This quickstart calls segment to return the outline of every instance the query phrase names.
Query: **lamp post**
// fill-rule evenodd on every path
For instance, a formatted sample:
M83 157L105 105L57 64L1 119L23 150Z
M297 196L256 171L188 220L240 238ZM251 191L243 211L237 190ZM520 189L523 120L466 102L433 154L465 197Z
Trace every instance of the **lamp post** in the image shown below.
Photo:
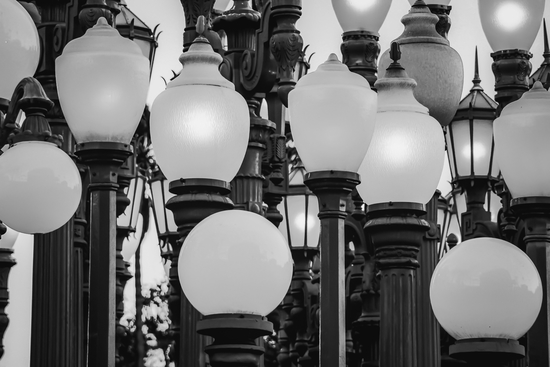
M60 57L56 60L57 82L61 105L70 127L78 144L76 153L89 168L90 183L88 187L90 203L89 213L90 243L90 284L89 341L88 364L111 367L115 365L116 295L115 279L116 265L116 198L118 170L131 153L130 141L139 122L145 103L149 78L149 62L136 44L120 36L105 20L100 18L96 26L88 30L84 36L69 43ZM113 49L117 51L116 57L112 53Z

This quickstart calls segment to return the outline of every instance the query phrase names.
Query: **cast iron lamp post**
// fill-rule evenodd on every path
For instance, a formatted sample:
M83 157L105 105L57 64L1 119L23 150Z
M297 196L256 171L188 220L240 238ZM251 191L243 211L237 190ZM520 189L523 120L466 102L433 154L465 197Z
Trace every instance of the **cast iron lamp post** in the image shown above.
M399 62L400 53L398 44L393 42L391 56L394 61L386 71L386 77L379 79L375 85L379 92L379 98L376 129L370 146L359 171L364 179L357 191L368 205L365 229L371 237L376 250L376 256L381 275L381 298L380 365L386 367L417 366L417 339L416 316L416 270L419 266L416 258L426 232L430 228L428 222L420 217L426 213L424 204L430 201L435 191L443 168L444 158L443 132L437 121L428 115L426 108L416 101L412 92L417 83L409 77ZM437 258L433 247L433 257Z
M89 168L90 183L88 187L90 198L90 283L89 342L88 365L113 367L115 363L116 297L115 277L116 267L116 205L117 177L119 168L132 152L130 143L143 111L149 83L149 62L135 43L125 39L101 17L95 27L88 30L84 36L69 43L56 61L57 84L61 105L70 128L78 144L76 153Z
M214 52L207 39L202 36L206 26L204 17L199 17L197 24L199 36L180 58L183 69L179 76L168 85L166 90L157 97L151 112L151 137L154 145L156 141L155 153L159 167L170 182L170 192L175 195L166 203L166 207L172 211L178 228L179 237L182 242L195 225L213 213L233 208L233 203L228 197L231 181L239 169L247 148L249 133L249 111L245 100L236 92L233 84L222 77L218 70L222 57ZM193 329L180 324L180 319L193 326L200 316L186 298L181 296L180 280L177 275L180 241L173 249L170 278L174 294L169 304L175 315L172 326L176 345L174 359L178 361L180 367L193 365L197 363L201 349ZM182 156L190 159L181 160Z
M533 263L525 253L513 245L503 240L485 237L465 241L448 253L435 268L430 287L430 295L435 315L445 330L458 341L449 348L450 356L466 361L473 366L501 367L504 363L525 356L525 348L516 341L527 332L537 317L543 296L543 289L539 275Z
M289 108L293 137L298 151L307 171L304 182L319 199L319 217L321 221L320 242L321 264L320 305L322 311L320 317L320 364L326 366L345 366L345 335L344 254L345 250L344 237L344 221L347 216L345 209L345 201L360 180L356 172L366 152L374 130L376 96L365 79L351 72L332 54L326 62L319 67L317 71L304 76L289 95ZM358 149L349 150L348 145ZM316 132L315 136L311 134L313 128Z

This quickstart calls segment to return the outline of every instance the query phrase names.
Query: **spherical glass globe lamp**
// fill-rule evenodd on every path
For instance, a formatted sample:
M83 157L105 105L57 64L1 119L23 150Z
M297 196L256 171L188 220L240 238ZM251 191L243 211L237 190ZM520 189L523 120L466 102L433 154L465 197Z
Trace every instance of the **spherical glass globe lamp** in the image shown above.
M142 53L137 44L121 36L116 29L109 26L104 18L100 18L95 26L87 31L85 35L68 43L63 52L56 60L56 79L60 103L69 126L78 143L97 142L112 142L129 144L140 121L145 105L148 90L150 70L149 61Z
M19 232L31 234L51 232L59 228L69 221L76 211L81 199L82 189L80 174L76 166L67 154L52 143L33 141L17 143L0 156L0 218L8 226Z
M430 299L435 316L444 329L456 340L475 338L500 338L517 340L529 330L539 313L543 294L541 279L536 268L528 256L515 246L503 240L492 238L477 238L464 241L446 254L439 262L433 274L430 286Z
M550 168L547 163L550 156L550 146L546 138L550 133L550 125L547 121L550 117L550 93L537 81L531 90L527 92L518 100L507 105L493 124L495 151L495 157L498 162L505 181L513 197L550 196Z
M311 172L333 170L353 172L357 172L367 150L374 132L376 114L377 96L370 88L369 83L362 77L349 71L346 65L340 62L335 54L331 54L328 60L315 71L306 75L298 81L296 87L289 95L289 104L290 122L293 136L297 150L307 171Z
M18 237L19 234L20 233L7 226L7 231L1 236L0 241L0 248L3 248L12 249Z
M402 54L400 62L407 71L408 75L418 83L414 91L414 96L420 103L428 108L430 115L437 119L442 126L450 124L457 110L462 95L464 75L463 65L460 55L450 46L448 41L437 33L435 26L439 20L438 15L432 14L426 6L411 8L409 14L405 15L401 20L405 27L404 33L395 40L400 46ZM378 68L380 78L385 77L385 71L391 62L388 49L380 57Z
M178 273L183 291L193 306L203 315L224 314L249 314L265 316L275 309L287 292L292 278L293 264L290 250L283 236L276 227L263 217L250 212L237 210L228 210L211 215L198 224L186 238L180 253L178 265Z
M445 150L443 133L440 125L414 97L413 92L416 82L407 76L403 69L386 70L386 77L377 81L375 86L378 90L378 109L376 127L370 147L358 172L362 178L362 183L356 188L366 204L373 204L391 202L410 202L424 204L431 199L437 187L444 166Z
M513 49L528 50L530 49L536 37L541 24L546 0L478 0L479 13L482 27L486 37L493 51L497 51Z
M218 68L222 60L221 56L215 53L206 39L200 36L180 58L183 68L179 76L168 84L167 88L157 98L152 106L151 117L151 135L157 161L168 181L178 180L182 178L194 178L215 179L228 182L235 176L243 161L248 143L250 124L249 110L243 97L235 91L235 87L219 73Z
M38 65L40 54L39 38L37 29L31 17L25 9L16 0L3 0L0 15L0 99L9 100L12 96L14 90L18 83L25 77L33 76Z
M391 5L392 0L332 0L332 5L337 18L344 32L361 30L378 33L386 17Z

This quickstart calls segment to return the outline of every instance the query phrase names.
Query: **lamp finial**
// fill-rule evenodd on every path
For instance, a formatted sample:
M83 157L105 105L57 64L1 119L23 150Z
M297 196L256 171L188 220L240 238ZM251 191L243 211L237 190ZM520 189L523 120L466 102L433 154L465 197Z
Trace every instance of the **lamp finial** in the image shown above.
M197 20L196 27L196 31L199 35L204 37L204 34L206 30L206 18L202 15L200 15Z

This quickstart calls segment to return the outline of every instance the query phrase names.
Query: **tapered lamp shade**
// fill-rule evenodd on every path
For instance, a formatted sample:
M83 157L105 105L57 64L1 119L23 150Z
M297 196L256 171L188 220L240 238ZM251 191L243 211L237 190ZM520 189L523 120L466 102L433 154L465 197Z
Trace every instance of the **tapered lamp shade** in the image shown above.
M74 163L67 154L52 143L31 141L17 143L0 156L0 219L8 226L19 232L31 234L51 232L63 226L74 214L80 202L82 188L80 174Z
M550 133L550 93L537 81L531 90L527 92L518 100L506 106L499 117L494 122L495 157L498 162L505 181L513 197L550 196L550 168L547 161L550 156L550 146L547 140Z
M412 92L417 83L399 71L387 72L388 78L379 79L374 86L378 89L379 99L376 127L370 147L359 170L363 182L356 188L366 204L372 204L388 202L411 202L425 204L431 199L437 187L443 168L445 156L444 137L440 125L414 97Z
M454 338L458 340L472 338L501 338L517 340L529 330L539 313L543 294L542 284L537 269L527 255L515 246L503 240L491 238L477 238L462 242L443 257L434 270L430 286L430 299L435 316L443 328Z
M152 106L151 117L151 135L158 164L169 182L182 178L201 178L231 181L242 164L248 143L250 124L249 110L243 97L235 91L235 86L219 74L218 67L223 58L214 52L205 38L193 43L188 51L179 58L184 66L179 76L168 84L167 88L157 98Z
M293 264L289 247L280 231L264 217L247 211L230 210L213 214L202 221L190 232L183 245L179 256L178 269L179 277L183 291L193 306L203 315L222 314L252 314L264 316L276 308L287 292L292 278Z
M16 0L3 0L0 12L0 98L8 100L12 97L13 92L18 83L25 77L33 76L38 65L40 55L39 36L35 25L32 19L26 10Z
M439 19L436 15L432 14L426 6L414 7L401 20L405 27L404 33L395 40L400 46L402 54L400 62L407 71L408 75L415 80L418 84L414 91L415 98L423 105L427 107L431 116L437 119L442 126L448 125L455 115L462 95L464 75L463 64L460 56L457 51L450 47L449 42L438 34L435 26ZM389 50L386 50L382 55L379 62L380 78L385 77L385 71L390 63Z
M5 248L12 249L18 237L19 233L11 228L6 226L8 228L7 229L6 233L1 236L0 241L0 248Z
M545 0L478 0L480 18L483 30L490 45L494 51L498 51L512 49L529 50L535 39L541 24L545 5Z
M139 123L145 105L149 83L149 61L142 53L137 44L123 37L113 28L109 26L104 18L100 18L96 26L88 30L85 35L70 42L65 48L62 55L56 59L56 77L60 103L69 126L78 143L95 142L115 142L129 144Z
M424 0L424 2L428 5L443 5L447 6L450 4L451 0ZM417 1L415 0L408 0L411 6Z
M289 101L290 123L295 144L306 170L310 172L330 170L357 172L370 143L374 130L376 114L377 96L370 88L369 83L362 77L349 71L346 65L339 62L335 54L331 54L328 60L320 66L315 72L307 74L297 83L296 87L289 95Z
M392 2L392 0L332 0L332 5L337 18L344 32L351 31L362 30L377 33L381 27L386 17Z

